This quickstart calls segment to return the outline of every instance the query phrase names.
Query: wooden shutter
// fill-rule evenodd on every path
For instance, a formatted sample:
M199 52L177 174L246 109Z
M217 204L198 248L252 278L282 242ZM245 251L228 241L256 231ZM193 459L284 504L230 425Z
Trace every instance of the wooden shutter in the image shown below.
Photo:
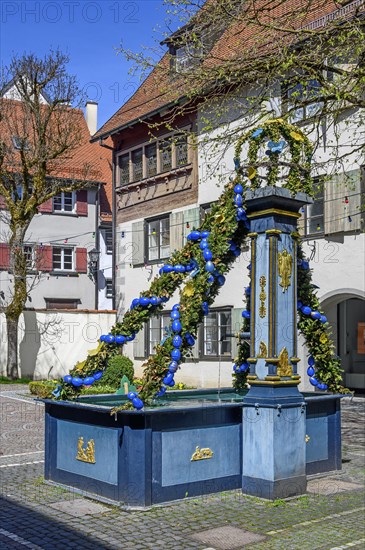
M243 308L234 308L232 311L232 333L236 333L241 331L242 325L243 324L242 315ZM236 356L238 352L238 341L236 338L232 337L231 342L231 348L232 358L234 359Z
M82 216L87 216L88 214L88 203L87 199L88 197L87 190L78 190L76 193L76 211L77 215Z
M145 335L146 325L144 324L142 328L137 334L135 339L133 343L133 352L134 358L147 358L146 341Z
M10 250L9 245L4 243L0 243L0 269L3 270L9 269L10 265Z
M172 254L175 251L179 250L183 247L184 243L184 212L183 211L179 212L173 213L170 216L170 250Z
M44 245L36 247L36 266L37 270L44 271L52 271L53 267L52 246L48 245Z
M53 199L51 198L42 204L38 206L38 211L42 213L52 213L53 211Z
M79 273L87 273L87 249L85 248L76 248L76 271Z
M302 217L298 218L297 225L297 229L300 236L305 236L305 215L303 211L302 213L302 207L299 212L301 216ZM303 208L304 210L304 207Z
M145 233L144 229L145 225L144 221L139 221L141 222L136 222L132 224L132 265L140 265L144 264L145 260L145 252L144 248L145 240Z
M341 232L358 231L361 229L361 183L360 170L353 170L345 173L333 176L330 180L325 183L325 206L324 210L325 222L325 233L327 235ZM346 196L348 200L346 204Z
M200 334L200 330L198 329L197 333L197 337L196 337L194 346L191 348L192 356L193 359L197 360L200 358L199 341Z

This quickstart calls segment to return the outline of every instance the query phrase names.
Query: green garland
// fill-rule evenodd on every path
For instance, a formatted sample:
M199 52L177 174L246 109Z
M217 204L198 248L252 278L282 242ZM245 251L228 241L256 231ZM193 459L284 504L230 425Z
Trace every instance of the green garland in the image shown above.
M220 198L206 217L199 230L210 232L208 240L215 268L221 275L225 275L232 267L236 257L230 247L232 242L239 248L248 233L245 224L236 220L237 213L234 198L234 186L238 183L245 187L242 176L247 176L253 189L259 187L260 179L257 169L263 165L267 172L267 184L272 185L276 184L280 165L290 168L285 186L293 192L303 191L313 196L312 181L310 175L311 144L299 129L278 118L246 132L238 141L235 150L236 177L234 181L226 185ZM210 274L205 269L205 259L197 241L188 241L183 248L172 255L169 261L170 265L186 265L194 259L198 268L189 277L180 294L180 320L182 327L181 334L190 333L195 339L198 328L204 317L202 303L212 304L220 289L217 278L211 283L207 282ZM300 313L298 327L305 337L310 351L316 362L316 372L320 380L333 391L346 391L341 385L341 372L338 360L333 357L333 347L328 337L327 328L320 322L304 316ZM156 346L155 355L149 357L144 364L143 384L138 396L144 403L149 405L161 387L161 381L168 371L173 347L171 334L163 343ZM127 311L122 321L115 324L111 331L114 336L123 335L132 339L148 320L163 310L164 303L143 308L138 307ZM72 377L90 376L106 368L110 357L120 352L117 346L103 342L96 349L91 351L85 361L78 363L70 373ZM186 273L161 273L152 282L149 289L139 295L150 298L154 296L168 300L186 279ZM299 300L318 310L319 303L312 286L310 271L298 268ZM281 136L288 143L292 159L290 163L279 161L279 155L272 151L262 163L258 158L260 148L269 138L275 147ZM58 398L70 399L79 395L80 389L62 380ZM243 365L251 352L247 342L239 342L236 364ZM237 392L247 387L247 372L236 372L233 376L233 384ZM241 167L239 160L243 145L249 142L247 167ZM184 337L180 348L182 361L191 354L191 348ZM245 332L249 331L249 320L245 319L242 328ZM250 308L250 297L246 294L247 308ZM123 408L133 408L129 401ZM302 259L302 252L299 246L298 257Z

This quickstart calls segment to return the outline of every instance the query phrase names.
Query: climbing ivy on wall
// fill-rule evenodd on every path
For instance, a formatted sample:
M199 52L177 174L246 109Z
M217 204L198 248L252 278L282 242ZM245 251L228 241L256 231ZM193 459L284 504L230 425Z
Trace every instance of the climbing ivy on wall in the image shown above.
M184 359L189 356L196 339L198 327L208 312L225 280L226 273L231 269L249 230L249 225L244 206L244 195L247 188L258 188L262 182L272 185L276 184L281 170L288 170L282 185L294 193L301 191L313 195L310 174L310 162L312 150L309 140L298 128L279 119L275 119L249 131L238 140L235 152L236 177L226 185L222 194L198 230L194 228L188 236L188 241L182 249L174 253L152 282L149 289L133 300L131 306L121 321L116 323L108 335L103 335L97 349L90 352L86 360L75 365L70 374L65 376L55 392L55 398L69 399L77 396L82 385L90 385L101 376L111 357L119 352L121 346L134 338L145 322L162 311L165 303L181 285L180 302L172 307L170 331L155 349L155 354L149 357L143 366L144 370L142 387L138 395L132 392L124 408L141 408L166 391L166 387L174 387L174 374ZM328 336L328 322L319 309L319 302L311 282L311 272L298 243L299 328L305 337L310 351L309 372L313 385L333 391L343 391L339 361L333 355L333 347ZM245 388L249 371L248 359L250 351L248 342L239 340L238 353L233 369L233 384L237 391ZM249 332L250 302L250 286L245 290L246 308L243 313L242 331ZM243 146L248 142L248 163L242 166L240 159ZM290 159L279 157L287 146L289 150ZM259 157L263 145L269 147L264 156Z

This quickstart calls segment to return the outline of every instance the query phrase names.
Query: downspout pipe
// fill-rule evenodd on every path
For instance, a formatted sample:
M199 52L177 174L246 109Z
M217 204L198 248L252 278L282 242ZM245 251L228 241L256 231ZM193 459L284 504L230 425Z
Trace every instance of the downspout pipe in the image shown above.
M96 194L95 205L95 247L98 252L100 249L99 220L100 212L99 213L100 207L100 184L99 182ZM100 256L98 259L97 268L95 276L95 290L94 288L95 298L94 300L95 304L95 310L98 310L98 306L99 280L99 274Z

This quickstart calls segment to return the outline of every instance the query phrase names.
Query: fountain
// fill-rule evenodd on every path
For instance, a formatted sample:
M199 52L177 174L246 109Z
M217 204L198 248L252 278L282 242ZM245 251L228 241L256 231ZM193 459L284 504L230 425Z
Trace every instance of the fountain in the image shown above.
M288 188L273 186L272 176L278 174L279 156L283 148L280 135L290 142L293 160L306 138L296 129L278 120L251 131L249 136L256 152L265 139L271 138L271 161L268 172L268 186L261 188L256 184L257 164L251 153L248 173L252 185L245 190L237 181L229 185L223 202L213 214L209 231L193 231L190 241L207 241L204 246L190 242L187 247L190 270L176 262L160 275L166 279L176 266L176 283L181 283L189 270L201 286L204 315L223 281L223 273L216 273L210 255L203 252L222 237L222 224L216 217L221 207L234 227L225 257L232 263L240 240L247 235L251 240L251 282L249 307L243 316L250 325L250 350L235 367L237 389L225 388L166 392L166 386L173 386L173 377L183 349L194 344L191 326L185 334L188 297L182 293L181 303L173 308L172 323L173 334L158 349L159 358L171 364L162 372L163 381L155 382L157 359L147 364L146 383L140 394L78 397L72 400L45 400L46 428L45 478L50 482L70 486L84 493L130 507L142 507L219 491L242 488L243 493L270 499L284 498L305 493L307 474L341 469L340 395L326 393L304 394L297 391L300 378L297 372L297 309L299 304L301 317L310 315L318 333L323 334L322 325L327 321L320 312L297 302L298 259L297 224L299 208L313 201L308 194L293 188L294 175L302 183L296 158L288 177ZM145 295L133 305L127 322L116 329L126 330L133 320L147 319L162 304L156 296ZM76 366L72 375L67 375L57 395L94 380L91 368L85 361L87 379L80 378L83 371ZM315 359L310 355L309 373L313 385L325 391L330 378L320 364L315 371ZM116 333L104 337L103 351L119 341ZM200 247L201 260L190 263ZM236 161L245 139L236 148ZM237 161L237 172L243 171Z

